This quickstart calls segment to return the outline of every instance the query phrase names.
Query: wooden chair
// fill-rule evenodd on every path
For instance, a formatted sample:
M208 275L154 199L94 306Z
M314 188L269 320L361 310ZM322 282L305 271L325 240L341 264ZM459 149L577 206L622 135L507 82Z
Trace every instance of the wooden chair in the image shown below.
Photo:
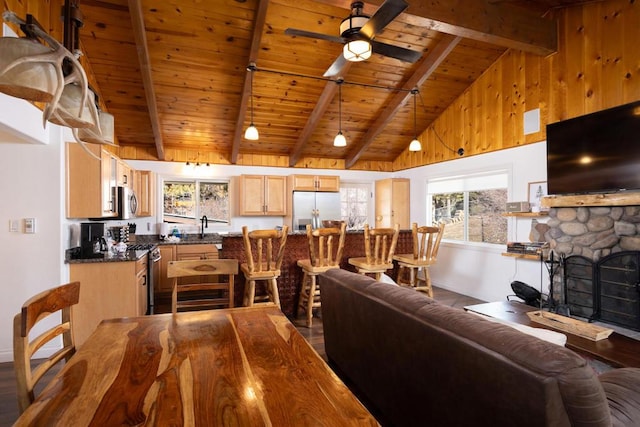
M234 275L238 273L238 261L234 259L208 259L206 260L192 260L170 261L167 268L167 277L173 279L172 294L172 313L176 314L179 308L227 307L231 308L235 305L233 301L234 293ZM183 293L187 297L182 299L177 298L179 293Z
M397 284L402 285L416 287L416 289L425 292L428 296L433 297L433 293L429 271L429 267L436 263L440 243L443 236L445 224L441 224L438 226L424 226L418 227L416 223L412 223L413 254L397 254L392 258L398 262L399 268ZM409 274L409 281L404 281L407 271L407 269ZM424 277L420 277L419 272L423 272ZM419 282L424 282L424 286L419 286Z
M312 323L313 309L320 307L320 290L316 279L317 275L333 268L340 268L340 264L344 247L346 229L346 225L343 221L339 228L333 227L321 228L313 230L309 223L306 227L309 249L309 259L298 260L297 265L301 267L304 273L298 307L304 309L307 315L307 326L311 327Z
M349 258L348 262L355 267L360 274L364 274L371 273L375 274L376 280L380 280L382 274L388 270L393 268L393 257L399 234L399 223L392 228L382 228L370 229L367 223L365 224L364 231L364 235L365 257L361 257Z
M248 231L247 225L242 228L246 262L241 264L240 267L245 277L245 289L243 303L244 306L253 306L255 302L255 289L256 281L267 281L267 294L264 299L269 300L280 308L280 302L277 284L277 279L281 273L281 267L287 238L288 226L284 225L282 230L269 229ZM274 241L279 241L276 254L274 254Z
M13 339L14 351L14 366L17 384L17 393L19 410L22 414L35 399L35 387L45 374L63 359L67 362L75 353L75 345L73 337L71 307L79 302L80 282L75 281L40 293L26 301L22 307L21 312L14 317L14 335ZM63 347L52 355L41 361L37 366L32 367L32 356L44 345L61 335ZM29 334L33 327L42 319L59 311L61 315L61 322L42 332L36 337L30 340Z

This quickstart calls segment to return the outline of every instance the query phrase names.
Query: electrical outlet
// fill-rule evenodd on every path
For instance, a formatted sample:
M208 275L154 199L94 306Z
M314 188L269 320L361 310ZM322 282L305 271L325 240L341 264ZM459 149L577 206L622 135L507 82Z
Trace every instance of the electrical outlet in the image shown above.
M24 218L24 233L32 234L36 232L36 222L35 218Z

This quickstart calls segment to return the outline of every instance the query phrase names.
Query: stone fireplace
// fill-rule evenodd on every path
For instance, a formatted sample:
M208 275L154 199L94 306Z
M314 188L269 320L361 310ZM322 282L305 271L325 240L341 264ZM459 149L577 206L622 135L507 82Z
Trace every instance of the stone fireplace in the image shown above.
M552 282L554 301L569 306L571 314L586 318L620 325L635 330L640 330L640 206L596 206L592 207L555 207L550 209L545 238L556 255L555 259L563 259Z

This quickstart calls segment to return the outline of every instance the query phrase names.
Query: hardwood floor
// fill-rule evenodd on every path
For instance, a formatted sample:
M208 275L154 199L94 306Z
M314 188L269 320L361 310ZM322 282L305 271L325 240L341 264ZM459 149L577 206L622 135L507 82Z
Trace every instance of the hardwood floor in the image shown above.
M16 395L16 387L13 363L8 362L6 363L0 363L0 427L10 426L16 421L18 414ZM324 343L322 322L320 318L314 316L312 328L307 328L304 316L292 321L298 330L325 361L326 357L324 350ZM480 300L442 289L434 288L434 298L439 302L453 307L462 308L467 305L475 304L485 302ZM42 381L44 385L54 376L58 369L54 367L45 377ZM163 312L166 308L159 307L158 312Z

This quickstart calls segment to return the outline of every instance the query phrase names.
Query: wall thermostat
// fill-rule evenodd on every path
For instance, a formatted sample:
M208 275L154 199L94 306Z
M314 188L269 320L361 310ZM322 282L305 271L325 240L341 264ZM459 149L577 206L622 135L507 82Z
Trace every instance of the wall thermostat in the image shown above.
M24 233L32 234L36 232L36 223L35 218L25 218L24 221Z

